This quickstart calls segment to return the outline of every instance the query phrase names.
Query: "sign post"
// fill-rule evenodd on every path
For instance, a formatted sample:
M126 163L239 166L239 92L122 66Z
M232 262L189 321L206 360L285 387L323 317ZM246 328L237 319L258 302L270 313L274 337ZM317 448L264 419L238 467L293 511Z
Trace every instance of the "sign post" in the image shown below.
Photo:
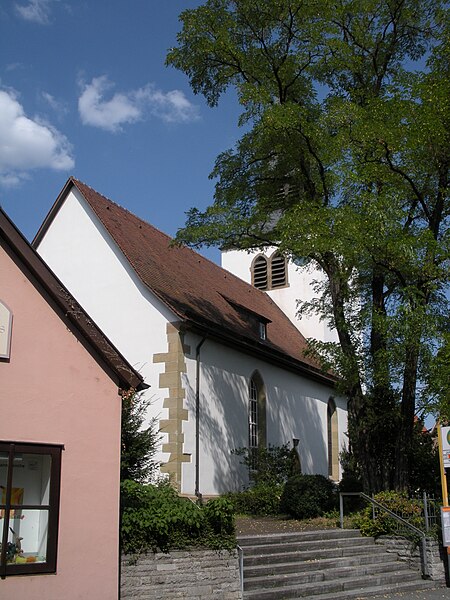
M441 483L443 506L441 509L441 517L443 544L447 549L447 570L448 586L450 581L450 509L448 499L447 479L445 469L450 467L450 427L441 427L438 421L438 440L440 464Z
M444 508L448 506L448 498L447 481L445 469L450 467L450 427L442 427L438 424L438 439L440 463L441 483L443 504Z

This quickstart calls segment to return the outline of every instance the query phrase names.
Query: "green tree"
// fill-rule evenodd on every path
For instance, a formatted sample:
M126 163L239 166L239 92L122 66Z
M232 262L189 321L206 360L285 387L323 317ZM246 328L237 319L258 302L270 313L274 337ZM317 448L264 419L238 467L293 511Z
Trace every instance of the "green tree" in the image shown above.
M121 451L121 481L130 480L140 483L147 483L157 471L157 464L154 459L158 442L158 434L156 428L157 422L155 418L151 419L147 427L143 427L147 409L152 401L132 389L122 392Z
M339 344L311 343L311 351L321 358L325 368L334 368L341 376L341 390L349 398L349 434L352 453L360 466L365 490L374 491L391 488L403 489L409 487L411 446L418 387L436 353L436 335L446 308L444 292L449 280L449 73L448 16L440 0L208 0L200 7L182 12L178 45L169 51L167 63L187 73L194 92L203 94L211 107L229 87L234 88L242 110L239 123L247 128L236 146L218 156L212 177L217 179L214 203L203 212L191 208L185 228L179 232L178 240L195 246L204 244L244 248L278 247L289 257L306 257L322 269L327 282L316 290L321 301L302 307L302 311L317 310L337 331ZM419 60L427 67L415 71Z

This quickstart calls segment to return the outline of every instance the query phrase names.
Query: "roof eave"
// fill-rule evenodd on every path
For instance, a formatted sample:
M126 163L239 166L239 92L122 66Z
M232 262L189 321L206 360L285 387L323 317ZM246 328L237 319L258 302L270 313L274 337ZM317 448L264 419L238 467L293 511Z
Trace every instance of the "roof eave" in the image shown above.
M182 329L191 330L199 334L221 342L226 345L233 348L266 360L271 363L307 377L312 380L316 381L334 388L338 382L338 378L330 374L325 373L305 362L283 353L272 346L257 342L243 336L237 336L235 333L231 334L218 328L215 324L204 323L191 318L186 318L178 325Z
M19 260L27 270L30 275L48 296L60 312L60 315L69 321L72 327L91 348L94 353L114 377L119 387L141 390L149 387L144 382L142 376L132 368L123 356L97 326L42 259L23 236L5 213L0 210L0 233L5 245L9 248L9 252Z

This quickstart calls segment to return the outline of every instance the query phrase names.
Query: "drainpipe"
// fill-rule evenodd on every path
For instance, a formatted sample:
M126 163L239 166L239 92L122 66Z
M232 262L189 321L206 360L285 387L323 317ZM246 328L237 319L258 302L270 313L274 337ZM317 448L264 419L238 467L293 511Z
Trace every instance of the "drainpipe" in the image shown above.
M206 336L204 336L196 347L196 387L195 410L196 427L195 432L195 495L200 501L202 496L199 490L200 468L199 452L200 450L200 349L206 340Z

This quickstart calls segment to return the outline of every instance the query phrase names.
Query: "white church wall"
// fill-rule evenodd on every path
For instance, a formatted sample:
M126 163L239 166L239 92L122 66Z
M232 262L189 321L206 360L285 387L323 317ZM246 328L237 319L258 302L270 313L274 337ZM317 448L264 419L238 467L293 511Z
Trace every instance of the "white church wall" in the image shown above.
M267 444L280 445L299 438L303 472L327 474L327 403L334 390L327 386L285 370L206 338L200 350L200 493L214 495L230 489L239 489L247 483L247 472L239 463L239 458L231 455L231 449L248 445L248 388L251 375L258 370L265 384L267 401ZM168 388L159 388L160 376L164 370L164 362L153 362L153 355L168 352L166 323L176 321L177 317L144 286L92 210L76 189L72 189L38 247L39 253L112 342L152 387L144 393L153 400L149 414L160 419L168 419L168 410L163 408L163 401L169 394ZM191 460L182 464L182 493L192 495L195 490L195 425L196 349L202 338L187 331L184 342L191 350L186 357L186 373L181 375L185 394L184 406L188 409L188 420L182 422L184 436L183 453L191 455ZM335 398L338 411L340 449L345 442L346 420L345 402ZM249 281L251 258L248 258L247 275L237 272L245 280ZM160 452L155 459L166 462L170 455ZM236 265L242 265L242 251L234 255Z
M213 341L206 339L200 350L200 480L199 491L205 495L214 495L230 490L240 489L247 484L247 472L239 464L239 458L230 454L232 449L248 445L248 393L250 377L257 369L265 383L266 401L267 444L279 446L298 438L303 472L328 474L327 432L327 405L333 389L323 384L315 382ZM195 488L195 411L196 371L195 348L202 339L191 334L185 338L191 349L191 357L187 360L186 387L186 404L189 409L190 419L184 423L185 445L184 451L191 454L191 462L183 465L183 493L192 494ZM345 402L335 398L338 409L339 437L340 450L345 444L346 418Z
M167 409L163 409L163 400L167 395L167 389L159 389L159 375L164 371L164 364L153 364L153 353L167 352L166 322L176 320L174 315L143 285L123 255L117 248L92 210L73 187L37 249L38 252L105 334L135 368L143 375L145 382L151 386L143 394L152 401L148 417L167 418ZM156 460L167 460L167 454L159 453Z
M288 317L301 333L307 338L311 337L326 342L337 341L336 331L329 328L325 322L320 320L319 316L314 314L298 318L298 300L311 301L317 296L314 291L313 285L314 281L324 281L324 274L311 264L307 266L297 266L292 261L288 261L288 286L266 292ZM224 268L251 284L251 268L252 262L256 255L262 253L258 251L249 252L238 250L222 251L221 258L221 263ZM265 249L264 255L269 257L275 252L276 248Z

